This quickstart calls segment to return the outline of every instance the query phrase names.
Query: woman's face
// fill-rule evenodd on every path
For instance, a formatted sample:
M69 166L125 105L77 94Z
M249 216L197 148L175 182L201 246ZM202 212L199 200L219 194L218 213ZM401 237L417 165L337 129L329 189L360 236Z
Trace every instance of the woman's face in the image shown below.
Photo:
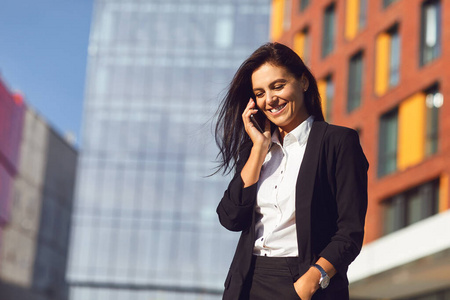
M266 115L268 119L286 133L291 131L309 117L304 102L304 93L307 89L309 84L304 74L299 80L284 67L275 66L269 63L265 63L259 68L254 71L251 78L252 82L252 86L258 108Z

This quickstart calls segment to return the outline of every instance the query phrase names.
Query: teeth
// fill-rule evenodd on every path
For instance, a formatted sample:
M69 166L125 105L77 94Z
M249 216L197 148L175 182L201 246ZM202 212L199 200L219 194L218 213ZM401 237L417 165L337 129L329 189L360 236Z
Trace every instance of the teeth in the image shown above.
M282 105L270 110L270 112L275 113L283 109L286 105L287 104L284 104Z

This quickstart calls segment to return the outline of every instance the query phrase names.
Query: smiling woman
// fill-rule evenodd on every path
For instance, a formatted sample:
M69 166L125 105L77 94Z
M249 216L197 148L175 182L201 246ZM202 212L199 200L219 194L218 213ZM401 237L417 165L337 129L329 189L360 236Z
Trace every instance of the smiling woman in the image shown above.
M252 81L253 91L255 95L257 107L267 116L268 120L277 126L280 130L281 138L298 126L309 116L304 105L304 93L308 88L308 81L304 75L298 79L283 67L274 65L269 63L266 63L252 73Z
M305 300L348 299L348 280L346 275L348 266L358 255L362 245L367 204L367 177L368 163L361 148L356 131L324 122L316 80L297 54L288 47L278 43L268 43L256 50L239 68L219 109L216 131L216 140L220 150L221 163L218 168L225 172L234 170L235 174L218 206L217 211L221 224L231 231L243 231L225 283L224 299L301 299ZM261 131L251 119L255 115L261 117Z

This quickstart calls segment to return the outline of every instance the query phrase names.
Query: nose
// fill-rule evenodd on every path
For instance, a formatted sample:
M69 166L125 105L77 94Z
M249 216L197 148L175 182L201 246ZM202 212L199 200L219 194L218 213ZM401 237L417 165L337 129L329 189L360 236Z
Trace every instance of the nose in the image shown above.
M277 102L278 100L278 99L277 95L273 94L268 94L267 97L267 101L269 105L271 105Z

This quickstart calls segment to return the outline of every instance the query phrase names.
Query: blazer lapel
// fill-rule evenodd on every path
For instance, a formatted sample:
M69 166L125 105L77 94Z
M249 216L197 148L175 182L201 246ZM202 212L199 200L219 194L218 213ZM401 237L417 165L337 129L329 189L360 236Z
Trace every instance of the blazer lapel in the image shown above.
M296 220L299 257L300 261L305 262L304 268L308 268L312 258L311 255L311 239L310 235L311 229L311 206L315 181L318 165L320 150L324 134L329 123L322 121L315 121L312 126L297 180L296 189ZM303 274L307 269L299 271Z

